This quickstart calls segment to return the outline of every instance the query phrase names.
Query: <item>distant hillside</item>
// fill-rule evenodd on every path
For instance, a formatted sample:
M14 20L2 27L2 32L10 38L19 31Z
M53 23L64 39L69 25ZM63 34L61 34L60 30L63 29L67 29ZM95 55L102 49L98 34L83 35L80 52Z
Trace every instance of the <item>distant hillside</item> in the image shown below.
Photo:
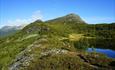
M15 33L20 30L24 28L24 26L5 26L1 28L0 31L0 37L3 37L8 36Z

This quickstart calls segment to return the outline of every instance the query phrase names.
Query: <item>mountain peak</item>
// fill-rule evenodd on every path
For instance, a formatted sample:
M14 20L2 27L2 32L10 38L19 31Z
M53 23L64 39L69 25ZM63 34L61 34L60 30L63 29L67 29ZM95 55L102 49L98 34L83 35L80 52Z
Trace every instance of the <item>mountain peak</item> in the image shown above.
M75 14L75 13L71 13L65 16L79 16Z
M81 18L79 15L73 13L69 13L71 14L68 14L64 16L54 19L47 21L48 22L55 22L53 23L57 22L60 23L58 22L63 23L81 23L79 24L83 23L84 24L85 23Z
M39 19L33 22L37 23L42 23L43 21Z

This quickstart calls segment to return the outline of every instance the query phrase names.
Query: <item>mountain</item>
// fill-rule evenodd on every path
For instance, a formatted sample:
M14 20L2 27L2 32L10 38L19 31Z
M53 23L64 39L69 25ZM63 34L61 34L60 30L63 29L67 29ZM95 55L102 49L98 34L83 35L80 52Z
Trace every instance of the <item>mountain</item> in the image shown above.
M20 25L22 26L5 26L0 29L0 37L7 36L13 34L22 29L26 26L24 25Z
M58 22L65 23L75 23L80 24L78 23L82 24L86 24L86 22L82 20L80 16L73 13L69 13L71 14L65 15L65 16L54 19L46 21L47 22L51 23L55 23L57 22L60 23Z
M37 20L24 27L24 28L12 35L7 37L1 38L0 39L0 70L114 70L115 67L114 66L115 60L112 58L110 58L103 54L95 52L95 47L102 47L111 49L115 49L114 46L115 46L114 41L115 43L115 36L114 38L115 31L114 24L86 24L78 15L72 14L68 14L68 15L57 18L52 20L46 21ZM88 47L89 48L93 48L94 50L94 52L87 52ZM4 30L9 30L10 27L6 27L8 28L4 28Z
M63 25L61 24L66 24L66 22L68 26L69 24L67 23L72 23L73 26L76 26L73 24L86 24L86 22L85 22L80 18L81 17L73 13L72 13L70 14L69 14L65 16L57 18L50 20L44 22L49 23L57 23ZM26 26L24 25L20 25L22 26L5 26L0 29L0 35L1 37L6 36L13 34L22 29ZM38 19L39 20L37 20L33 23L40 23L44 21Z

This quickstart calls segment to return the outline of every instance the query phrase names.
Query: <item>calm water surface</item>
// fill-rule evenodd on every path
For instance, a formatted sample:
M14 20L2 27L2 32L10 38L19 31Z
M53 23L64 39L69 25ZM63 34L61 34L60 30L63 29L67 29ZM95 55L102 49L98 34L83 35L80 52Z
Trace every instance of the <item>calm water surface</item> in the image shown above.
M97 52L102 53L111 58L115 58L115 50L108 49L104 49L96 48L93 50L92 48L88 48L87 52L88 51L89 52L93 52L95 50Z

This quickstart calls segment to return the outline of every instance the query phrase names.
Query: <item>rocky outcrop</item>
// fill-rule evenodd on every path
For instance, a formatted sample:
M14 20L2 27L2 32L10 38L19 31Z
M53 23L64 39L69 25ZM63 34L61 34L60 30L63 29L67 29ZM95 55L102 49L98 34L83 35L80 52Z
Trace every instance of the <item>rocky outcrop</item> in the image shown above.
M12 63L11 65L10 63L9 70L20 70L25 68L29 66L30 65L30 61L31 63L35 58L34 57L38 55L39 55L39 57L40 59L50 55L50 56L53 55L61 54L65 54L69 51L66 50L54 48L50 49L45 49L45 52L44 50L39 53L35 54L37 53L32 53L32 49L41 48L42 50L43 44L40 43L42 42L49 41L47 39L43 38L41 39L40 39L37 41L36 41L25 49L25 50L18 54L17 56Z
M27 33L38 32L49 31L49 28L44 26L38 26L40 27L36 26L32 26L34 27L28 28L29 29L25 32Z

